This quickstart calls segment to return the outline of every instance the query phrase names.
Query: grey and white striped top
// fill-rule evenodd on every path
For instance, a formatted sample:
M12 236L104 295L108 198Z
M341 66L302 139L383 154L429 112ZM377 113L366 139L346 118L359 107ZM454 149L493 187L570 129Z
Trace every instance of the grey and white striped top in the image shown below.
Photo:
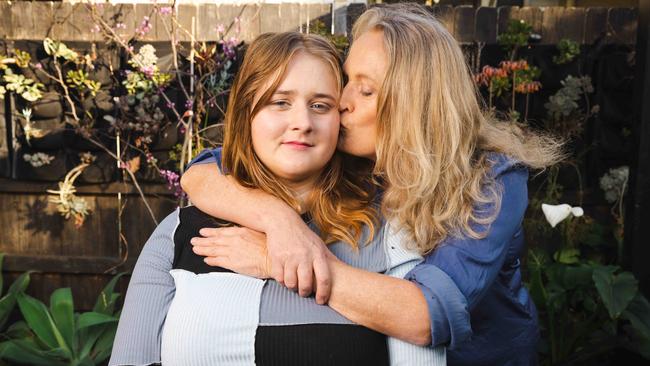
M134 271L126 297L109 365L146 365L163 361L163 365L254 365L254 325L278 325L316 323L351 324L351 322L327 306L316 305L313 298L302 298L273 281L264 281L230 273L195 274L184 270L171 270L174 253L174 233L178 224L178 210L160 223L144 247ZM358 252L343 243L330 244L329 248L341 260L355 267L376 272L382 272L395 277L402 277L422 259L419 255L406 249L404 236L386 225L371 244L361 247ZM419 347L388 337L388 343L391 365L445 365L445 348ZM217 337L218 329L228 329L228 337ZM219 319L214 319L216 313L222 315ZM214 294L228 294L225 298ZM195 335L188 339L187 334ZM190 315L185 309L191 309Z

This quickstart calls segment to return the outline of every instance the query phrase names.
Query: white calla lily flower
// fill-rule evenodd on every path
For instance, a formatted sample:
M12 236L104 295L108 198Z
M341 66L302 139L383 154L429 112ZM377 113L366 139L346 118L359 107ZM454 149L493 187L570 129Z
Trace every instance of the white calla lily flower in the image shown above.
M573 207L568 204L552 205L546 204L542 204L542 210L548 223L554 228L558 224L564 220L571 215L575 217L579 217L584 215L584 210L580 207Z

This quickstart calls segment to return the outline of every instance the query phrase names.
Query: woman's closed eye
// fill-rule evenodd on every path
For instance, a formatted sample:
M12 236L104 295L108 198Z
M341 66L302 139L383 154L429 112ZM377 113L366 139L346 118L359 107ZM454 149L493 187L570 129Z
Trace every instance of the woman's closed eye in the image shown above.
M368 88L361 88L360 90L360 94L363 96L367 97L372 95L373 94L373 90Z

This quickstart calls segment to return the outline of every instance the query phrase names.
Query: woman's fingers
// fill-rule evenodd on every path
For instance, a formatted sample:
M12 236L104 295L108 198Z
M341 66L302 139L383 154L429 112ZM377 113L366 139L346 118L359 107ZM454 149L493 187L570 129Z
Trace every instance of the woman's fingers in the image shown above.
M298 264L296 261L290 260L285 262L284 273L284 285L288 288L292 290L296 289L298 284L297 271Z
M193 248L194 253L198 255L206 257L210 257L223 256L224 252L223 248L218 246L201 246L195 245Z
M302 263L298 265L297 269L298 283L298 287L299 295L303 297L309 296L313 291L313 270L311 265L307 263Z
M197 246L211 246L218 245L222 244L221 239L217 237L193 237L190 241L190 243L196 247Z
M313 268L316 279L316 302L321 305L323 305L327 303L329 299L331 291L332 286L331 281L331 276L329 267L325 254L324 256L315 258Z

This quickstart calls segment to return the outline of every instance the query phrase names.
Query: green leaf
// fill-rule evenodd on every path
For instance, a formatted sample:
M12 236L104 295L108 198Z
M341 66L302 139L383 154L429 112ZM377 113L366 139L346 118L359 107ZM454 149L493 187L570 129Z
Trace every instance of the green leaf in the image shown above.
M36 299L29 296L21 292L17 297L19 307L27 323L32 330L38 337L43 342L52 349L61 348L66 351L71 356L64 339L55 324L52 318L44 304Z
M630 321L634 329L649 341L650 339L650 304L646 298L639 293L629 304L627 308L622 312L621 317Z
M78 329L96 325L109 323L118 321L118 318L113 316L95 312L87 312L80 315L78 319L78 323L77 327Z
M4 253L0 253L0 295L2 294L3 288L3 281L2 268L5 254Z
M126 272L122 272L113 277L103 289L99 295L95 305L92 312L102 313L110 316L113 312L116 301L119 296L114 296L114 289L117 282L121 277L127 274Z
M4 297L0 299L0 330L2 330L16 304L16 298L14 294L9 294Z
M4 326L16 304L16 294L24 292L28 285L30 281L30 276L31 271L22 274L15 280L9 288L6 296L0 299L0 331Z
M108 328L108 324L101 324L80 329L79 331L81 344L80 343L81 350L79 353L79 358L82 359L89 357L91 351L95 344L97 340L104 332Z
M615 273L618 267L610 266L601 266L595 268L592 276L596 287L600 296L612 319L617 319L637 294L638 290L638 282L630 272L622 272L617 275Z
M553 257L556 262L564 264L574 264L579 262L580 251L575 248L565 248L556 252Z
M33 271L29 271L20 275L12 284L9 288L7 293L15 294L24 292L28 286L30 282L30 274L34 272Z
M55 359L49 354L38 347L33 341L26 339L16 339L0 343L0 358L17 363L39 366L66 366L66 363Z
M576 289L576 288L585 287L593 288L592 276L593 272L593 267L588 265L571 266L565 265L561 265L557 273L557 278L567 290Z
M12 324L8 328L4 334L9 338L13 339L17 339L28 338L33 337L33 334L27 325L24 321L17 321Z
M110 356L112 348L113 343L117 329L117 323L109 325L101 335L96 344L94 348L92 353L96 356L94 358L98 363L103 361Z
M53 292L50 299L50 312L55 323L70 350L74 350L75 323L74 320L74 308L72 294L70 288L60 288Z

